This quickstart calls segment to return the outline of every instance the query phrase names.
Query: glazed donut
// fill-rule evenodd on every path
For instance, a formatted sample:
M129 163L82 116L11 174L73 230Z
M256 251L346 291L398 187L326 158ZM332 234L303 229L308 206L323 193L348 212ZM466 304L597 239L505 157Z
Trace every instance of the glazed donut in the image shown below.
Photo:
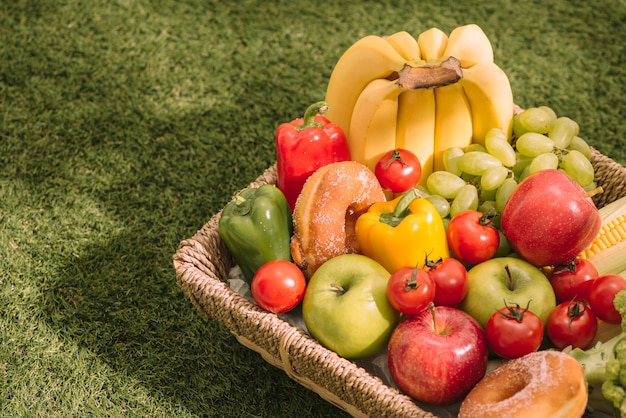
M318 267L330 258L343 254L359 252L359 247L355 234L354 227L357 218L369 208L373 203L385 201L384 192L373 172L363 164L353 161L343 161L324 166L315 171L306 181L296 201L293 213L294 233L291 240L291 252L293 260L303 271L308 280Z
M588 397L588 391L581 365L573 357L558 351L537 351L505 363L486 375L470 392L463 401L458 414L458 418L485 418L509 416L519 418L531 417L536 418L555 418L559 417L570 418L581 417L585 410Z

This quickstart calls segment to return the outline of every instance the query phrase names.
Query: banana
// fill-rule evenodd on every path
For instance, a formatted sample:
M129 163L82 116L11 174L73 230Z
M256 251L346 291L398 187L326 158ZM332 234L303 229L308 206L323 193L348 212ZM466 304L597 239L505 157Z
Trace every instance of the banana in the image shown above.
M398 97L404 90L395 81L379 78L370 82L357 99L352 116L350 127L350 133L348 137L348 143L352 159L366 165L373 171L378 160L384 153L396 147L396 132L398 105Z
M433 28L421 33L418 37L417 41L421 52L421 58L426 61L435 61L441 58L447 46L448 37L444 32L437 28Z
M489 39L480 27L474 24L470 24L455 28L449 35L446 49L443 53L444 57L453 56L459 60L462 68L470 68L478 63L494 61L493 50Z
M459 147L464 148L472 143L472 115L469 103L461 86L458 83L435 89L435 106L436 114L433 170L445 170L443 163L443 153L447 148L454 147Z
M483 144L487 132L491 129L497 127L501 128L509 139L512 131L513 107L513 96L508 77L502 69L493 62L483 62L463 70L463 76L459 82L468 99L471 110L473 125L473 131L472 138L475 143Z
M421 89L419 90L408 90L399 95L398 102L397 130L396 147L407 149L414 153L418 158L421 164L422 174L419 183L425 185L427 178L433 170L433 158L435 142L435 93L433 89Z
M482 143L489 129L500 126L509 136L512 130L513 102L511 87L507 76L493 61L493 47L480 27L472 24L455 28L449 36L437 28L428 29L415 38L404 30L385 37L372 35L363 37L346 50L335 66L328 83L325 100L330 106L325 116L344 130L349 144L352 159L366 165L372 170L382 154L394 148L405 148L416 154L422 165L422 178L424 182L432 171L443 170L443 151L451 147L466 147L473 142ZM456 67L448 67L452 56L464 75L458 80L459 72ZM407 90L418 86L428 86L428 89ZM402 70L408 65L421 67Z
M326 92L325 101L329 104L329 108L325 115L330 121L339 125L347 136L349 135L352 113L359 96L369 83L376 79L385 79L402 68L407 61L394 48L391 44L381 37L373 35L369 35L360 39L347 49L337 62L330 76Z
M418 61L421 60L421 55L419 46L416 39L406 31L401 31L385 37L385 40L392 45L397 52L408 62Z

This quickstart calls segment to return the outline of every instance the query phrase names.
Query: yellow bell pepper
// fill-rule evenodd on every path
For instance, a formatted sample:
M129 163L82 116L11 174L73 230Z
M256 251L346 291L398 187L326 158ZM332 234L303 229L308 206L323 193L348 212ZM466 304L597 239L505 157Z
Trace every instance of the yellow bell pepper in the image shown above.
M443 220L433 205L426 199L418 196L417 190L411 189L402 195L390 201L376 203L371 206L368 211L358 218L355 227L355 232L362 254L373 259L382 265L391 273L400 268L409 266L422 268L427 260L436 260L450 257Z

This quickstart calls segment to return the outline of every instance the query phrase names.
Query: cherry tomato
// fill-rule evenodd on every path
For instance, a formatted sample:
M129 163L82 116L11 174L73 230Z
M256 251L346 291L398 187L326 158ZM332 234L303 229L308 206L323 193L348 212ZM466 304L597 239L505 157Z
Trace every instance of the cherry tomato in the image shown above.
M387 298L392 306L401 313L409 315L414 315L428 307L429 303L433 302L435 296L436 290L435 284L430 277L424 270L417 267L403 267L393 272L388 280L387 289Z
M492 215L474 210L466 210L457 214L451 218L446 231L448 244L454 256L458 258L463 262L471 264L477 264L493 257L497 252L500 242L499 232L492 220Z
M615 308L613 302L616 294L620 291L626 288L626 279L619 275L615 274L608 274L599 277L595 280L589 294L589 305L596 317L610 324L620 324L622 319L620 314Z
M415 186L419 181L421 177L421 163L415 154L408 150L404 149L394 149L384 154L378 161L375 167L375 175L383 188L394 193L401 193L406 191Z
M537 350L540 346L542 342L544 334L544 328L541 319L531 311L516 304L515 306L509 305L501 308L492 314L487 323L485 329L487 341L489 346L495 354L503 358L511 359L520 357Z
M589 261L585 259L574 258L568 265L559 265L555 266L550 276L550 282L553 288L558 302L568 302L575 298L581 300L588 300L590 290L594 282L598 277L598 272L594 265Z
M297 265L291 262L284 260L273 260L264 264L257 270L252 279L251 286L251 292L254 299L261 308L274 313L282 313L290 311L298 305L303 298L306 287L306 280L303 273Z
M440 306L447 306L454 307L462 301L468 292L469 285L467 279L467 271L464 265L459 261L453 258L449 258L441 259L434 261L426 260L425 266L425 270L428 274L435 284L436 292L435 290L434 304Z
M563 302L556 306L549 316L546 325L546 331L549 338L557 349L561 350L568 346L584 349L589 346L595 337L597 330L597 320L595 315L588 305L588 302L584 300L572 300L568 302Z

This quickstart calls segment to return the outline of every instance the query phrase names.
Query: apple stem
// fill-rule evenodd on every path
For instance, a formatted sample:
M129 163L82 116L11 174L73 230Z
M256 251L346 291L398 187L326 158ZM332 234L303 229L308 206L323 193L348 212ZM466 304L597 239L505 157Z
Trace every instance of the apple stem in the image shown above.
M597 187L586 192L585 195L586 198L590 198L598 194L600 194L604 192L603 188L600 186Z
M507 288L508 286L509 290L513 290L512 277L509 266L507 265L504 266L506 273L507 273L508 281Z
M433 331L437 333L436 314L435 306L433 302L429 302L428 307L431 313L431 314L433 321Z
M333 283L330 284L330 286L332 289L337 291L340 295L345 293L346 290L340 285L337 284L333 282Z

